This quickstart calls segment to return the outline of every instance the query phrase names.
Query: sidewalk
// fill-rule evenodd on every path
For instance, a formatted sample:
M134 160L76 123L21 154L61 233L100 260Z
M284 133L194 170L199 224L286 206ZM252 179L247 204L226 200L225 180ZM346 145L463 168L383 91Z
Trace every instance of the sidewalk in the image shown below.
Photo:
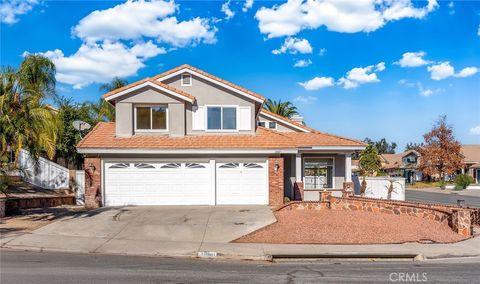
M451 244L420 244L416 243L381 245L310 245L223 243L205 242L173 242L141 241L129 239L116 239L105 237L81 237L39 234L33 232L2 239L1 247L6 248L26 250L67 252L78 253L92 253L178 257L196 257L200 255L225 259L270 260L272 256L279 255L311 256L315 255L325 257L343 257L348 256L352 258L359 257L391 256L406 255L415 256L420 254L422 258L429 259L456 257L467 257L480 256L480 238L478 237L457 243Z

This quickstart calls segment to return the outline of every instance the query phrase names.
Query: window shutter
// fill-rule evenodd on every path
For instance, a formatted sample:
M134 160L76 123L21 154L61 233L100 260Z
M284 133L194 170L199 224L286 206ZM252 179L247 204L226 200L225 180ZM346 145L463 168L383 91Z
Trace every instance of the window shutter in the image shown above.
M205 130L205 107L203 106L192 106L192 130Z
M250 106L240 106L239 108L239 112L238 119L239 117L238 126L239 126L238 129L241 130L251 130L252 115Z

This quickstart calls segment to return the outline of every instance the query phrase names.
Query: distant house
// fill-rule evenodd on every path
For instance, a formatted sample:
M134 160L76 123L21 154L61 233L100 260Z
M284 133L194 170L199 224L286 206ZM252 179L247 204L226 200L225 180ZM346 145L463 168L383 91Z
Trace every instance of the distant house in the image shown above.
M480 183L480 144L473 144L469 145L462 145L462 153L464 157L465 165L463 169L462 168L462 173L468 174L468 175L472 176L477 184Z
M406 182L411 183L417 181L421 181L423 177L422 172L418 170L420 158L421 157L420 153L414 150L409 150L399 154L381 154L380 156L383 170L390 176L404 177L406 178Z

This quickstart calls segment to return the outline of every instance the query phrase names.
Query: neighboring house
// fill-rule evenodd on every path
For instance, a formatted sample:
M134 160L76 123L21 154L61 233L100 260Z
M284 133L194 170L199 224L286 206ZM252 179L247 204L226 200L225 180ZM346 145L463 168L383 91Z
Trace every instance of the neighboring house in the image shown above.
M406 182L411 183L417 181L421 181L423 177L422 172L418 170L420 158L421 157L420 153L414 150L409 150L399 154L381 154L380 156L383 170L389 175L395 177L406 177Z
M86 205L90 207L126 205L165 205L282 204L285 196L291 199L318 200L320 191L325 190L340 191L346 186L351 186L351 153L365 149L365 144L356 140L320 132L301 123L274 114L263 109L265 97L188 65L182 65L159 75L141 80L105 94L104 98L116 107L116 122L98 124L77 146L79 152L85 154L86 187Z
M480 184L480 144L473 144L471 145L462 145L462 153L464 157L464 161L465 165L463 169L462 168L462 173L468 174L469 175L473 177L476 184Z

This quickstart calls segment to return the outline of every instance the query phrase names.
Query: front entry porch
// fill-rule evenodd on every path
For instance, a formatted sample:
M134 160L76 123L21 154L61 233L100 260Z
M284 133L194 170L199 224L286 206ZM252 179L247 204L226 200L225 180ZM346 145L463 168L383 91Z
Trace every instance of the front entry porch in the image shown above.
M285 195L292 200L319 201L321 191L331 191L333 196L341 196L346 185L351 185L351 156L352 152L337 152L305 151L297 154L289 155L284 155L285 163Z

